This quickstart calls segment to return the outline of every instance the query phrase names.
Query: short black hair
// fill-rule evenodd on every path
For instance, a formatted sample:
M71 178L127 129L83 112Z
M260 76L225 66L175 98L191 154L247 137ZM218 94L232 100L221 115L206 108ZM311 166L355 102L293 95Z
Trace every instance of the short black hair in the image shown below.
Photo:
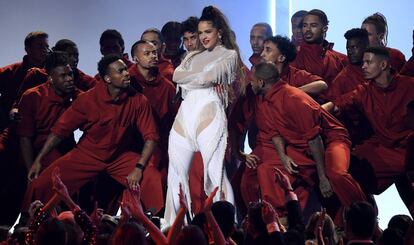
M347 228L349 228L356 237L363 239L370 239L373 235L377 220L376 219L376 213L373 207L370 203L363 201L355 202L349 207L345 211L345 220L347 224Z
M35 39L42 38L48 38L48 34L42 31L33 31L35 32L30 32L25 38L24 43L25 47L27 47L31 45L34 41Z
M398 215L394 215L390 220L388 224L388 228L391 229L399 230L400 231L405 235L408 229L413 221L411 217L407 215L399 214ZM409 102L411 103L414 102L414 101Z
M391 59L390 58L390 54L388 48L384 46L370 46L363 52L366 53L373 53L373 54L381 57L387 60Z
M309 11L308 11L306 15L304 16L313 15L318 16L324 26L327 26L329 23L327 16L322 10L318 9L313 9Z
M122 58L118 55L114 54L110 54L101 58L101 59L98 63L98 71L101 78L103 79L106 74L107 76L107 72L109 65Z
M289 63L293 61L296 58L297 52L295 45L291 42L289 38L278 35L277 35L273 37L269 37L263 42L271 42L275 44L279 50L281 54L285 56L286 58L286 62Z
M131 50L131 57L134 57L135 50L138 45L146 43L151 44L153 44L147 41L141 40L138 41L137 41L132 45Z
M253 29L255 27L264 27L266 30L266 37L270 37L273 36L273 32L271 26L267 23L263 22L259 22L259 23L254 24L252 28Z
M169 21L162 27L161 32L162 34L165 39L174 38L180 38L182 35L182 26L180 22L173 21Z
M266 62L262 62L254 66L254 75L256 78L264 80L267 84L268 82L273 83L279 80L280 76L280 75L276 67L273 63Z
M185 32L196 33L198 32L198 21L199 23L198 17L192 16L191 16L181 23L181 27L182 36Z
M58 51L52 51L47 54L45 62L45 69L48 75L49 74L50 76L51 71L55 68L59 66L65 66L69 64L69 60L66 52Z
M147 29L142 33L141 38L142 39L145 34L148 33L153 33L157 34L159 39L160 39L161 43L164 43L165 41L164 37L160 30L156 28L149 28Z
M368 32L364 29L360 28L355 28L348 30L344 35L344 36L346 40L354 39L358 39L362 41L367 44L369 44Z
M386 245L404 245L404 235L401 231L394 229L392 229L388 228L384 230L379 240L379 243L377 244Z
M219 201L212 204L211 210L222 232L224 236L225 237L229 237L234 230L235 218L235 207L230 202L224 201Z
M305 10L300 10L296 12L291 16L291 20L294 18L302 18L309 12Z
M72 40L66 39L62 39L58 41L57 41L55 45L52 49L54 51L66 51L67 48L71 47L75 47L77 46Z
M122 49L124 49L124 41L122 36L120 32L114 29L107 29L102 33L99 42L101 47L103 44L104 40L113 39L117 39Z

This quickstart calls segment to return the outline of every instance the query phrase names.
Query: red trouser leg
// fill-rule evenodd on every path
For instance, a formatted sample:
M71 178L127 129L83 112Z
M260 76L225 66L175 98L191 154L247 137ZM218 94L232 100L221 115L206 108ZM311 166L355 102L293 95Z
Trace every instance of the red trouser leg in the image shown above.
M191 200L192 209L191 209L194 214L197 214L203 211L204 202L207 197L205 193L204 186L204 167L202 157L200 152L196 152L194 153L189 173L189 185Z
M105 168L105 164L87 155L78 149L74 149L54 162L41 173L38 178L34 180L26 193L25 200L24 199L22 210L27 211L31 202L38 199L44 203L48 201L53 193L51 177L53 170L57 167L59 167L62 181L67 187L70 195L72 194L88 181L94 177Z
M243 173L240 184L241 194L246 207L248 207L251 202L257 202L259 199L259 195L260 191L258 178L256 170L246 167Z
M349 145L340 141L336 141L329 144L326 149L325 154L325 164L326 174L334 191L337 195L342 204L347 207L351 205L354 201L365 201L366 199L365 195L359 185L352 177L348 172L350 161L350 150Z
M386 147L375 140L371 139L372 140L368 140L361 145L356 147L355 151L353 152L358 158L362 159L366 159L372 167L375 175L377 179L377 189L375 194L379 194L386 190L390 186L394 183L395 177L403 172L406 168L404 160L405 158L405 149L401 148L394 148Z
M231 180L231 183L233 190L235 202L236 207L241 217L245 217L247 213L247 207L244 202L243 200L242 193L241 183L244 171L245 171L246 167L244 163L241 163L239 167L234 175Z
M151 209L155 215L156 214L161 211L164 206L164 193L165 189L163 184L163 180L164 176L159 170L159 166L161 159L161 153L160 148L157 148L150 159L144 171L142 180L140 184L141 188L141 199L146 209Z

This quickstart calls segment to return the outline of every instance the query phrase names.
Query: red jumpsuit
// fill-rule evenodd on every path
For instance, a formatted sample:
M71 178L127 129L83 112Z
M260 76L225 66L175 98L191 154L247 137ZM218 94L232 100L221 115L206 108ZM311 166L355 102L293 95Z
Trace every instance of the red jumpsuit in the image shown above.
M272 126L271 136L281 136L285 140L287 147L291 146L296 150L301 153L304 158L311 156L309 145L309 141L319 135L323 138L325 146L325 168L326 174L334 191L343 205L348 206L354 202L360 200L365 200L364 194L356 181L351 176L348 172L350 156L350 142L347 131L340 122L335 119L331 114L322 109L320 105L304 92L298 89L288 85L282 81L278 81L266 94L265 99L268 103L269 116L267 119ZM315 164L313 160L306 164Z
M107 85L99 82L94 88L80 95L74 102L62 115L52 128L52 133L62 139L68 137L75 129L80 128L84 133L76 147L68 153L54 162L42 172L40 176L32 182L33 191L26 195L23 210L27 210L28 206L32 200L38 199L44 202L48 200L53 192L51 188L51 175L54 168L59 167L61 171L61 179L66 185L71 195L89 180L95 177L101 172L107 172L113 179L126 186L127 182L126 176L131 173L140 158L139 154L130 150L131 143L137 139L136 130L140 132L145 140L158 140L158 131L152 113L151 107L144 95L138 93L133 89L129 89L121 94L116 101L108 94Z
M32 139L34 154L35 157L40 151L47 139L51 129L54 124L63 113L70 105L80 92L79 90L75 90L72 94L65 97L58 96L55 91L50 82L46 82L41 85L37 86L26 91L22 96L18 106L22 120L17 125L16 132L19 137L27 137ZM42 159L42 170L48 166L54 161L73 148L75 141L73 135L71 135L62 142L54 149Z
M240 189L243 200L246 206L251 202L257 201L260 197L268 201L280 212L284 212L285 208L284 195L283 191L275 181L275 172L273 167L276 167L284 171L283 167L280 162L276 151L271 140L271 136L267 136L271 130L266 122L266 118L265 114L269 112L263 109L266 104L263 99L263 96L255 96L250 86L248 86L246 96L240 99L237 106L229 119L229 124L232 129L237 131L241 135L247 129L249 124L253 119L258 129L258 133L256 137L256 145L252 153L258 156L260 159L257 169L245 168L242 174ZM298 193L302 205L305 206L307 201L309 185L307 184L312 182L309 178L314 169L304 167L300 177L295 177L288 174L291 180L297 187L295 191Z
M154 152L144 172L143 179L141 183L142 191L142 200L146 208L154 208L157 214L164 206L164 199L166 187L166 181L168 166L168 138L170 130L178 108L171 103L175 95L175 88L171 81L159 74L154 81L147 81L140 73L136 65L129 67L129 72L131 76L131 85L139 91L143 93L148 100L152 107L155 120L158 126L160 138L158 146Z
M324 100L329 93L331 83L337 75L343 68L346 64L343 57L326 45L310 44L304 42L298 47L298 51L296 59L290 64L299 69L305 70L310 73L320 76L327 83L328 87L327 91L321 94L320 98Z
M391 185L394 181L394 177L405 170L404 159L406 144L406 139L412 131L405 122L407 111L406 105L414 98L414 78L393 74L392 83L385 89L377 86L374 81L370 81L369 84L360 85L354 90L334 100L334 104L342 111L352 106L356 107L362 111L368 119L374 131L374 135L361 145L357 146L353 152L358 158L368 160L374 171L377 182L375 193L381 193Z
M356 65L348 64L337 76L331 84L328 97L329 96L330 100L334 100L340 96L349 92L355 89L359 85L368 83L368 80L364 79L361 65ZM365 116L357 110L352 110L350 109L345 112L341 113L337 115L338 119L345 125L349 133L353 144L358 144L372 134L372 130L370 125Z

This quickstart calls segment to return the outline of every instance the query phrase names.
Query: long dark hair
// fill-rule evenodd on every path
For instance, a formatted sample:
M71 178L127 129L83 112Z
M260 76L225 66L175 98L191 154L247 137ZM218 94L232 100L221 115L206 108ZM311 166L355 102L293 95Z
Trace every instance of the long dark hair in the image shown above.
M237 73L237 78L243 86L241 90L244 94L245 82L245 76L243 70L243 63L240 54L240 50L235 40L235 38L229 25L226 16L216 7L211 5L204 8L200 17L199 21L207 21L211 22L213 27L218 29L221 34L221 39L222 45L228 49L235 50L238 56Z

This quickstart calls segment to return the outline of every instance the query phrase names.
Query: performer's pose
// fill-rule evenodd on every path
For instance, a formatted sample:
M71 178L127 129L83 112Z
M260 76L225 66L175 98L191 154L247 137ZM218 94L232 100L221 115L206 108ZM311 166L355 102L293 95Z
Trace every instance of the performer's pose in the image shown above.
M183 101L174 122L169 139L169 165L168 186L165 216L167 222L172 223L180 206L178 198L179 184L182 183L188 200L189 196L188 173L194 152L200 151L203 159L204 167L204 189L207 195L218 185L221 193L227 201L233 202L233 193L224 168L223 163L227 140L227 121L225 111L228 101L227 89L229 84L235 80L236 71L240 71L241 62L239 56L239 50L223 14L216 7L208 6L203 11L198 25L199 37L205 50L190 52L176 69L173 76L174 81L182 91Z

